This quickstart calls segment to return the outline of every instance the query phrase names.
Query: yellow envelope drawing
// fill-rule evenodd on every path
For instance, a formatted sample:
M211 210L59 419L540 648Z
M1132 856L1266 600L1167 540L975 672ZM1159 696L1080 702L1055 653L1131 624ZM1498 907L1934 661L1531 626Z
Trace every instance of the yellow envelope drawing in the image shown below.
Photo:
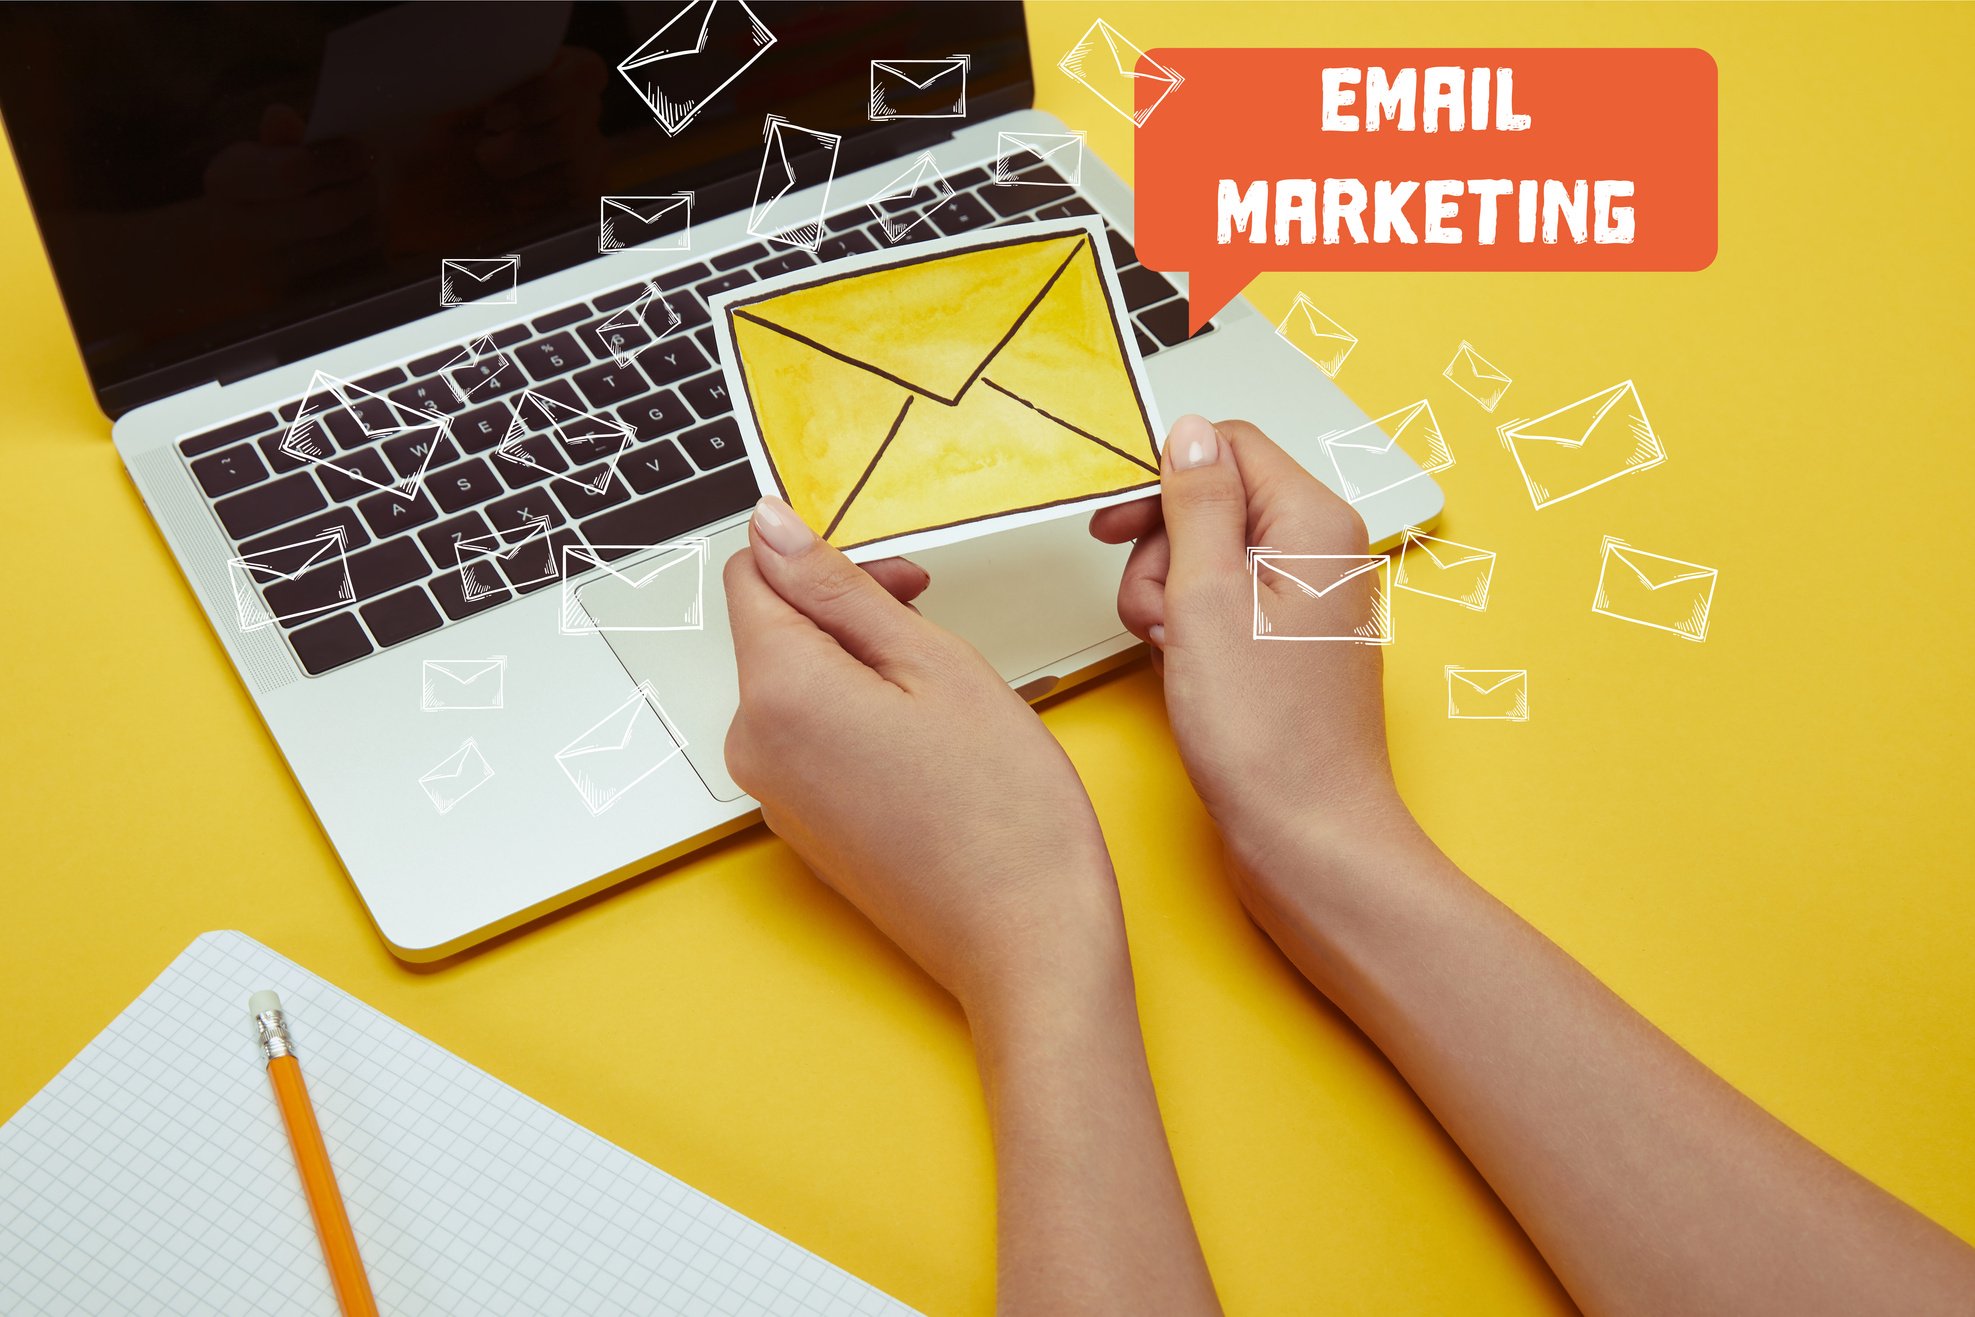
M474 739L468 737L460 746L437 765L419 777L418 782L437 811L443 815L449 813L458 803L493 777L494 773Z
M1612 536L1603 540L1600 574L1591 611L1668 632L1699 643L1706 640L1718 579L1718 569L1640 550Z
M699 630L703 626L704 586L709 541L702 536L659 545L566 545L563 549L563 588L559 628L565 635L624 630L641 632ZM637 608L624 610L640 620L598 624L577 598L577 577L599 570L625 590L637 592Z
M963 54L943 58L871 60L868 117L874 123L908 118L958 118L966 116L966 80L971 57Z
M1059 61L1059 69L1097 94L1105 103L1138 126L1185 80L1178 72L1149 59L1141 49L1101 19L1094 22L1079 41ZM1139 87L1149 87L1152 100L1141 109L1138 104ZM1145 73L1138 70L1142 61L1148 68Z
M1054 133L1022 131L998 131L996 153L991 168L991 183L1002 186L1075 186L1080 184L1086 134L1081 131ZM1024 172L1038 165L1047 166L1055 177L1023 177Z
M491 305L514 305L518 300L519 258L516 254L489 258L442 258L440 278L440 302L442 306L455 306L475 302Z
M476 711L503 709L507 658L503 654L479 659L427 659L422 662L420 711Z
M601 815L632 789L682 752L686 741L659 706L649 682L640 683L629 699L553 756L593 817Z
M1340 489L1348 501L1355 504L1415 480L1453 467L1454 458L1428 402L1422 400L1350 429L1322 435L1318 438L1338 477Z
M656 252L682 252L690 250L692 208L696 193L689 191L671 194L633 196L604 196L600 197L599 253L631 251Z
M1394 578L1395 588L1452 602L1475 611L1486 611L1496 558L1494 552L1409 530L1405 536Z
M814 252L821 243L824 217L828 211L828 198L842 136L803 127L772 113L764 119L764 153L750 210L747 233Z
M744 394L739 416L760 487L779 495L820 535L860 560L1121 501L1159 481L1158 434L1147 389L1089 226L1057 223L1001 235L928 242L902 258L883 254L791 278L770 291L725 300L719 312L733 345L728 366Z
M618 70L668 135L677 135L697 116L704 106L764 55L777 39L744 0L691 0L672 11L658 30L618 65Z
M273 547L228 559L227 568L239 626L245 633L336 609L354 600L354 593L347 558L346 530L340 526L293 543Z
M1336 641L1385 645L1394 640L1391 604L1391 561L1383 555L1312 555L1284 553L1264 547L1250 547L1246 553L1253 586L1253 638L1259 640ZM1346 590L1354 581L1362 584Z
M1443 372L1443 377L1482 407L1484 411L1492 413L1513 382L1509 376L1477 353L1467 341L1462 340L1455 355Z
M470 601L489 597L511 587L517 590L556 579L559 571L549 520L544 516L525 521L510 531L496 531L486 535L462 536L453 541L464 598Z
M1540 417L1506 422L1497 431L1521 472L1535 507L1539 509L1575 496L1620 477L1657 466L1665 460L1665 452L1644 411L1633 382L1628 380Z
M1334 378L1358 342L1356 337L1321 311L1307 295L1299 292L1281 323L1276 327L1276 334L1307 358L1328 376Z
M592 496L602 495L616 477L617 462L636 439L629 427L610 416L584 411L531 389L525 389L515 398L509 432L493 453L496 459L536 471L549 473L553 481L566 483Z
M1528 718L1528 675L1526 670L1466 669L1452 664L1444 668L1447 690L1448 718L1467 720L1497 720L1523 722Z
M873 195L867 205L888 241L895 243L902 241L914 229L924 224L930 215L954 195L954 190L939 169L930 152L925 152L913 161L904 172Z

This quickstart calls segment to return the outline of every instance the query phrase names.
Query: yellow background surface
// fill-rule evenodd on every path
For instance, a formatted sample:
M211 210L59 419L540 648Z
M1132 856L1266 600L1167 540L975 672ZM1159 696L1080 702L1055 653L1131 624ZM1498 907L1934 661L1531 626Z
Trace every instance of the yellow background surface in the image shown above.
M1966 767L1972 708L1966 498L1974 474L1965 55L1975 36L1967 8L1111 4L1101 13L1141 45L1703 45L1722 69L1720 259L1704 274L1265 276L1251 294L1273 319L1301 286L1362 340L1338 381L1374 414L1427 395L1455 446L1443 534L1500 551L1496 593L1485 616L1405 596L1386 680L1397 773L1428 829L1469 870L1704 1060L1796 1128L1964 1236L1975 1236L1975 911ZM0 850L0 1113L16 1110L203 929L241 928L571 1117L931 1313L985 1313L993 1286L991 1153L964 1023L952 1004L760 828L452 963L415 971L388 956L122 472L92 400L12 170L0 182L0 440L7 473ZM1219 876L1216 842L1173 756L1156 681L1142 663L1045 713L1086 779L1118 861L1153 1068L1179 1166L1221 1292L1231 1312L1536 1312L1569 1307L1528 1242L1393 1071L1247 924ZM1505 408L1554 406L1631 377L1671 456L1664 466L1536 514L1483 414L1438 378L1462 337L1516 378ZM1602 535L1721 568L1713 632L1702 646L1589 613ZM1099 9L1071 3L1032 12L1040 98L1129 174L1129 126L1053 67ZM1533 714L1527 725L1448 722L1440 670L1445 663L1530 668Z

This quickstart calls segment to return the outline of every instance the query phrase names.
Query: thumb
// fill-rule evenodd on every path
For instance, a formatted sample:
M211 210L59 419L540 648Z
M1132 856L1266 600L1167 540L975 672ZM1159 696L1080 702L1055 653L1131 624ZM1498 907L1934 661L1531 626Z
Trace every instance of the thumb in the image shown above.
M750 538L761 575L783 600L835 640L844 650L897 685L902 674L925 671L935 629L864 570L820 538L780 499L770 496L761 498L750 520Z
M1176 420L1164 449L1160 507L1172 548L1168 582L1244 569L1248 526L1248 497L1229 439L1201 416L1187 413Z

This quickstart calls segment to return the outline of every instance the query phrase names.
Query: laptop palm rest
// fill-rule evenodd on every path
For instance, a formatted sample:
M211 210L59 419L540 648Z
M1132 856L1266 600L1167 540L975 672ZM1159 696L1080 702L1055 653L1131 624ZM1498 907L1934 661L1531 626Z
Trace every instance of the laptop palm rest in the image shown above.
M973 643L1004 678L1013 683L1070 655L1119 635L1115 595L1129 546L1100 545L1087 534L1087 516L1073 516L911 555L933 578L917 605L926 617ZM723 752L726 733L738 704L738 689L722 575L727 560L748 542L744 519L712 532L707 555L701 630L613 630L645 624L646 607L635 588L609 574L576 588L577 597L634 682L649 682L665 713L686 741L685 754L716 799L733 802L745 795L728 774Z

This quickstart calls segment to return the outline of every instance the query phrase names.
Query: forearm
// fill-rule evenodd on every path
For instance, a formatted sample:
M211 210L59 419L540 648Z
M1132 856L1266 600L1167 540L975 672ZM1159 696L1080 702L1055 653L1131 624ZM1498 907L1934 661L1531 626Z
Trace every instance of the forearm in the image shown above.
M1087 956L1048 985L1034 985L972 1018L996 1147L998 1191L998 1308L1002 1313L1199 1314L1220 1312L1170 1155L1148 1071L1121 933L1117 956Z
M1292 960L1382 1048L1515 1214L1583 1308L1595 1313L1711 1311L1813 1313L1965 1311L1975 1290L1975 1251L1799 1138L1701 1065L1548 940L1465 877L1410 825L1395 825L1374 839L1312 845L1291 872L1251 884L1251 907Z

